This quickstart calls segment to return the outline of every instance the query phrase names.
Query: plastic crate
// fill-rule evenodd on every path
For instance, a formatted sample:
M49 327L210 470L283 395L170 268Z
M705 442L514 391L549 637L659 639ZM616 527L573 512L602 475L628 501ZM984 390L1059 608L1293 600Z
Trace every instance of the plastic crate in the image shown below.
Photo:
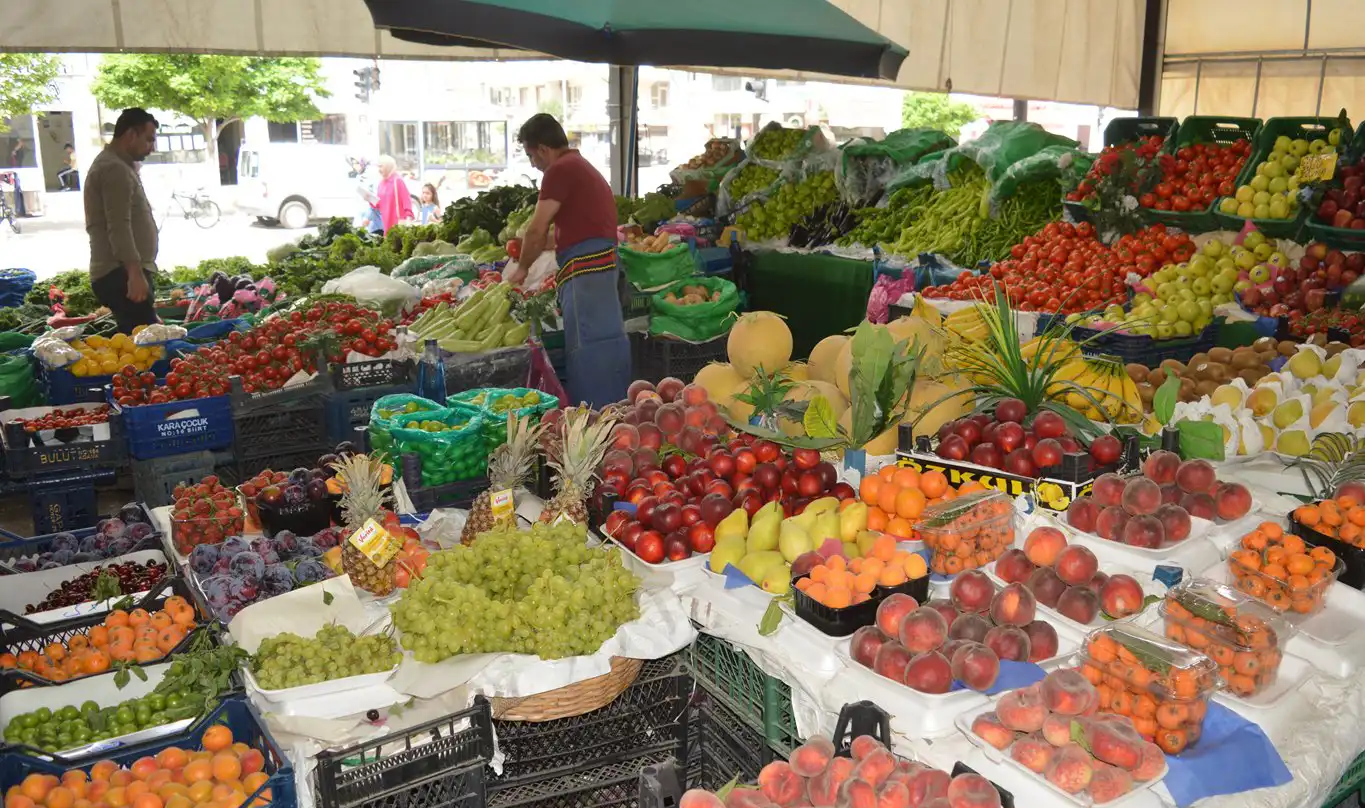
M767 743L762 734L751 727L707 689L701 688L694 698L695 706L689 735L686 778L686 788L701 788L714 791L734 780L743 783L755 783L762 768L780 757Z
M1249 166L1254 160L1256 136L1261 127L1261 120L1254 118L1207 116L1190 116L1179 123L1176 140L1177 148L1200 143L1228 144L1244 138L1252 142L1251 156L1248 160ZM1188 233L1198 233L1216 229L1219 225L1215 215L1220 200L1216 200L1204 210L1183 212L1142 209L1143 216L1150 222L1159 222L1182 230Z
M0 563L11 564L22 557L39 554L51 548L59 534L69 534L79 539L92 534L96 528L92 526L78 529L24 537L19 537L6 541L0 541ZM147 549L162 549L158 533L153 533L149 538L135 544L132 551ZM144 519L149 525L154 523L145 505L141 505L144 515ZM7 571L0 568L0 575L11 574Z
M271 390L247 393L239 376L230 377L231 390L229 394L233 416L248 415L271 411L287 405L294 405L314 400L320 404L323 396L333 390L331 378L327 373L316 373L311 380Z
M102 757L124 767L130 766L140 758L155 755L162 750L172 746L184 749L199 749L204 734L209 728L221 724L228 727L235 742L242 742L261 751L265 759L264 770L269 776L262 788L270 790L271 794L268 804L276 808L292 808L298 804L292 767L283 750L270 734L260 714L243 698L239 696L226 699L215 709L183 732L149 741L115 748ZM30 773L59 775L72 768L86 768L96 761L77 764L53 755L51 760L33 757L17 752L8 752L0 756L0 786L6 790L20 783ZM260 791L246 795L250 798L258 796Z
M1328 798L1323 804L1323 808L1334 808L1353 793L1360 792L1365 792L1365 753L1361 753L1348 767L1346 771L1331 792Z
M733 258L728 248L716 247L710 247L697 250L704 275L714 275L727 273L733 271Z
M631 345L632 363L632 378L645 380L655 383L666 377L673 377L685 380L693 378L700 369L713 362L725 361L728 333L706 342L695 344L665 337L656 337L641 333L630 333L629 337Z
M416 382L416 363L412 360L377 359L372 361L352 362L331 365L329 369L333 388L337 391L349 391L367 388L390 386L403 386L410 389Z
M33 535L44 535L94 526L99 519L97 497L94 479L65 478L46 482L33 481L28 493L33 527Z
M486 476L471 480L454 482L439 486L421 487L408 487L405 479L405 490L416 512L429 512L438 508L469 508L480 493L488 488L489 482Z
M1173 150L1178 137L1179 125L1178 119L1171 117L1121 117L1111 120L1105 129L1103 141L1105 148L1132 142L1140 138L1147 138L1153 136L1165 137L1165 151Z
M17 423L4 424L5 470L11 478L24 478L68 469L98 467L120 467L127 461L127 440L123 428L123 419L111 412L108 424L109 438L95 441L91 432L95 427L90 426L51 431L46 442L40 433L28 433Z
M194 399L161 404L121 407L112 401L112 392L106 389L111 404L122 417L130 455L134 459L147 460L194 451L226 448L233 446L234 436L233 409L230 398L226 395Z
M405 393L415 393L415 381L403 384L365 387L357 389L337 390L324 396L325 418L325 440L333 444L346 440L353 440L356 429L368 425L374 403L384 396Z
M328 444L324 399L320 394L244 414L234 411L234 453L239 463L258 457L312 452L315 459Z
M641 317L649 317L652 309L652 293L640 290L632 284L626 283L626 294L622 304L623 321Z
M531 354L529 346L521 345L475 354L451 354L443 352L442 356L447 393L452 394L483 387L500 387L513 388L526 386L531 374Z
M490 786L486 804L488 808L633 808L639 806L639 774L647 766L657 766L678 758L681 744L669 744L633 750L630 757L557 777L525 783L495 791Z
M493 726L504 761L501 775L489 778L489 792L509 789L529 782L540 781L629 758L638 749L674 745L681 756L687 733L691 679L680 671L676 655L661 659L646 661L636 681L609 705L581 716L542 722L493 720Z
M485 769L494 752L489 704L481 697L476 697L474 707L372 740L319 754L313 776L317 808L418 808L425 805L445 808L484 808Z
M132 465L134 488L137 499L154 508L172 504L174 488L181 483L196 483L205 477L214 473L215 461L213 452L206 450L148 460L133 460Z
M1215 346L1222 319L1216 317L1200 334L1185 338L1158 339L1143 335L1112 333L1103 335L1085 344L1081 350L1088 355L1105 355L1115 357L1124 364L1137 363L1152 368L1159 366L1162 361L1170 359L1186 362L1197 353L1204 352ZM1072 340L1085 341L1100 331L1078 326L1072 329Z
M1338 125L1335 117L1309 117L1283 117L1267 119L1257 134L1252 152L1236 183L1238 187L1249 183L1256 174L1257 167L1272 151L1276 139L1281 136L1310 138L1316 134L1322 134ZM1268 237L1298 240L1299 234L1309 219L1313 209L1309 206L1301 204L1297 213L1291 219L1249 219L1252 223ZM1220 228L1240 231L1248 219L1219 211L1216 206L1222 202L1221 197L1215 204L1215 218Z
M785 758L801 743L797 730L792 704L790 687L786 682L768 675L742 651L725 640L700 632L689 650L685 666L700 686L736 715L740 721L763 736L770 747Z
M324 444L320 444L310 448L243 458L235 457L231 470L232 477L228 478L219 475L224 485L228 485L231 479L231 485L235 486L266 469L288 471L301 467L310 468L314 466L321 455L327 453L331 447Z
M78 403L104 402L106 398L104 390L106 386L112 384L113 376L108 375L77 377L65 368L57 369L48 369L41 362L37 362L37 379L49 405L60 406ZM153 363L149 370L162 379L170 370L170 359L163 359Z

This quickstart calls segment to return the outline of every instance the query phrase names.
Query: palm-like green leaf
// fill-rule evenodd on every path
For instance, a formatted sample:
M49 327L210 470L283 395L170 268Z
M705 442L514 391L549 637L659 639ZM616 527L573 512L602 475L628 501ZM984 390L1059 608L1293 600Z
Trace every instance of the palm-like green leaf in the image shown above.
M1308 454L1292 462L1291 467L1298 467L1307 487L1318 500L1333 496L1339 487L1347 482L1365 481L1365 440L1351 435L1336 433L1325 433L1315 438Z

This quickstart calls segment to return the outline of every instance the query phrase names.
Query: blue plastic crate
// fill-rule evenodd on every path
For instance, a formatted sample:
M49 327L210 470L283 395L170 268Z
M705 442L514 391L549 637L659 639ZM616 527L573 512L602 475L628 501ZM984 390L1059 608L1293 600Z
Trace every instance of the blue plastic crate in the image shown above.
M194 451L228 448L234 444L235 432L231 399L226 395L194 399L169 403L122 407L112 400L111 390L105 393L114 409L122 415L131 457L141 461Z
M724 274L733 270L733 258L729 249L720 247L699 248L698 253L703 272L708 275Z
M0 530L0 555L0 563L9 564L23 557L36 555L51 549L58 534L68 534L81 539L93 533L96 527L91 526L37 535L28 538L12 534L7 531ZM153 532L150 537L135 544L133 551L148 549L161 549L160 532ZM156 526L145 504L137 503L143 510L146 522ZM12 573L4 567L0 567L0 577Z
M38 361L37 378L49 405L60 406L79 403L102 402L106 401L105 388L112 383L112 375L77 377L66 369L47 369ZM170 371L170 359L162 359L153 364L150 369L160 380Z
M269 776L261 789L248 795L244 805L250 805L269 788L270 794L268 804L275 808L294 808L298 803L292 766L278 743L274 740L259 713L240 695L223 700L215 710L183 732L140 743L117 747L101 756L125 768L140 758L155 755L164 749L174 746L184 749L197 749L201 747L203 735L212 726L223 724L231 731L234 742L242 742L261 751L265 759L264 770ZM6 790L20 783L30 773L50 774L60 777L65 771L75 768L87 769L97 761L90 758L78 763L53 755L51 760L33 757L19 752L0 753L0 788Z
M34 535L42 535L91 527L99 520L97 497L94 480L88 479L54 481L48 484L34 483L29 491L29 496Z
M356 427L366 426L369 422L373 404L384 396L405 393L416 394L416 382L402 384L344 390L337 390L324 396L326 435L327 441L334 444L346 440L353 440Z

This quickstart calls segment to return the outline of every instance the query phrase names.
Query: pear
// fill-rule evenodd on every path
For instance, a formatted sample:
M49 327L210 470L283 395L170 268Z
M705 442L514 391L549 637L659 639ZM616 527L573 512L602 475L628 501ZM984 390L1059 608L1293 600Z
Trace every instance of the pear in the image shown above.
M839 516L838 512L828 511L817 516L814 525L809 531L813 541L820 542L829 538L837 539L842 541Z
M866 556L870 554L875 543L882 534L869 530L861 530L856 537L855 542L862 555Z
M859 558L864 556L856 542L845 542L843 545L844 554L847 559Z
M807 504L804 512L819 515L824 513L838 510L840 500L835 497L829 496L816 499Z
M726 538L735 538L744 539L748 531L748 514L743 508L737 508L717 524L714 535L717 541Z
M761 506L755 513L752 519L753 522L757 522L762 517L776 517L780 520L784 515L783 509L778 501L772 501Z
M786 595L791 589L791 568L788 564L784 563L773 567L764 575L759 584L760 588L773 595Z
M772 569L784 566L786 562L781 553L774 551L762 551L745 555L736 565L750 580L756 583L761 582Z
M790 519L782 522L777 542L777 547L787 561L792 562L799 556L814 549L816 545L803 527L798 523Z
M1293 456L1302 456L1307 455L1310 449L1310 444L1306 433L1302 430L1289 430L1281 433L1275 445L1276 451L1282 454Z
M1247 400L1246 405L1256 417L1263 417L1268 415L1278 406L1278 397L1275 391L1267 387L1259 387L1250 394Z
M1298 399L1292 399L1275 408L1271 420L1275 427L1283 430L1298 421L1303 415L1303 405Z
M1358 428L1365 425L1365 401L1357 401L1351 403L1347 411L1347 419L1351 426Z
M1314 406L1310 411L1309 415L1310 427L1316 429L1338 409L1339 405L1330 399Z
M1301 350L1288 360L1285 367L1294 376L1302 380L1310 379L1321 375L1323 368L1321 357L1314 351L1306 348Z
M862 502L855 502L839 512L840 538L844 541L855 541L859 534L867 528L868 506Z
M1340 369L1342 360L1341 354L1337 354L1328 358L1322 367L1322 375L1329 379L1335 379Z
M1234 385L1224 384L1215 389L1211 396L1211 403L1216 406L1221 404L1225 404L1235 410L1241 407L1243 394L1240 389Z
M708 563L710 570L719 574L724 572L725 566L730 565L737 566L746 553L746 544L743 538L730 537L717 540L712 550Z
M813 530L816 520L819 515L819 512L813 512L808 508L797 515L789 518L797 523L809 532Z
M783 520L779 517L768 513L757 517L749 528L747 535L747 546L748 552L769 551L777 549L778 545L779 530Z
M1257 424L1261 433L1264 447L1268 449L1275 446L1276 440L1276 433L1272 427L1266 424Z

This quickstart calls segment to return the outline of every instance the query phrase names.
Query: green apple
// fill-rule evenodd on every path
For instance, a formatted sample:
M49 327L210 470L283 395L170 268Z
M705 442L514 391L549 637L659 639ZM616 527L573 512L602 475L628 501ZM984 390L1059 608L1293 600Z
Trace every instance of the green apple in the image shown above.
M1247 249L1253 250L1260 244L1266 243L1267 239L1261 231L1253 230L1244 237L1242 246Z
M1255 212L1255 206L1250 202L1243 202L1238 205L1236 215L1243 218L1251 218Z
M1174 336L1179 337L1187 337L1193 335L1194 329L1191 323L1182 320L1172 324Z
M1301 161L1300 158L1291 154L1281 158L1280 163L1286 177L1293 174L1297 169Z
M1251 179L1250 186L1253 192L1267 191L1270 178L1261 173Z
M1322 154L1330 145L1327 141L1321 140L1315 140L1309 143L1308 150L1310 154Z
M1258 262L1266 262L1275 251L1274 246L1268 243L1262 242L1252 250Z
M1165 322L1156 325L1156 337L1160 339L1168 339L1174 337L1174 328L1172 324Z
M1200 319L1211 319L1212 317L1213 302L1209 299L1202 299L1196 302L1200 310Z
M1283 200L1273 200L1269 206L1269 214L1270 218L1279 219L1286 219L1290 218L1289 206L1287 202Z
M1159 317L1159 322L1165 324L1172 323L1179 319L1178 309L1176 305L1167 305L1160 310Z
M1215 293L1212 297L1212 304L1215 306L1232 302L1233 299L1230 293Z
M1192 300L1184 300L1176 306L1179 320L1188 322L1192 322L1200 316L1200 308L1197 303Z
M1287 151L1291 148L1293 141L1288 136L1281 135L1276 138L1273 145L1273 149L1276 151Z
M1243 185L1237 188L1235 195L1235 199L1239 202L1250 202L1254 194L1257 189L1249 185Z
M1238 280L1233 286L1233 291L1239 293L1255 285L1251 280Z
M1268 204L1257 204L1254 209L1253 216L1254 219L1265 219L1270 217L1270 209Z
M1199 297L1208 296L1211 292L1211 281L1206 277L1198 277L1193 280L1191 287L1193 294Z
M1255 284L1259 284L1264 283L1270 280L1271 271L1269 267L1263 264L1257 264L1249 270L1248 275L1251 281Z
M1289 150L1291 154L1301 157L1309 152L1310 146L1307 140L1300 138L1293 141Z
M1236 279L1235 275L1230 277L1224 274L1215 275L1210 284L1211 289L1215 295L1220 294L1227 294L1233 289Z
M1225 253L1225 248L1222 242L1216 239L1212 239L1204 245L1202 250L1203 254L1215 259L1217 259Z
M1257 264L1255 254L1249 251L1242 251L1235 259L1236 266L1240 269L1245 270L1249 270Z
M1224 197L1219 204L1219 211L1228 215L1235 215L1239 206L1237 200L1231 197Z
M1330 145L1335 146L1340 145L1341 133L1341 128L1333 128L1328 135L1328 141Z

